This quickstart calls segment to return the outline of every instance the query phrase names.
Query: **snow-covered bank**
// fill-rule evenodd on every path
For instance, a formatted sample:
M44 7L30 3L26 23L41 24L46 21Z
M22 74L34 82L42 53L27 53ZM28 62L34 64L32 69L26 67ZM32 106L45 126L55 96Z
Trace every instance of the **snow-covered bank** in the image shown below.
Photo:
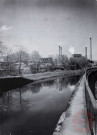
M23 74L16 76L9 76L11 75L6 76L2 76L1 75L0 80L4 80L7 79L5 80L12 79L21 79L19 78L27 80L30 82L32 82L36 81L34 82L42 80L49 79L56 77L63 76L70 76L79 75L83 75L84 74L84 70L64 70L66 71L58 70L60 71L46 72L34 74Z
M76 88L74 94L70 103L70 105L68 109L64 112L63 113L60 118L56 128L53 134L54 135L83 135L81 134L87 135L87 134L89 135L90 133L89 129L86 128L90 126L89 125L87 121L86 120L88 119L86 114L84 115L82 114L83 110L85 112L87 112L86 109L84 90L84 75L83 77L80 81L78 86ZM75 119L73 122L74 117Z
M66 70L64 71L60 71L46 72L42 73L32 74L22 75L22 77L27 79L36 81L37 80L47 79L48 78L60 76L68 76L79 75L84 74L84 70Z

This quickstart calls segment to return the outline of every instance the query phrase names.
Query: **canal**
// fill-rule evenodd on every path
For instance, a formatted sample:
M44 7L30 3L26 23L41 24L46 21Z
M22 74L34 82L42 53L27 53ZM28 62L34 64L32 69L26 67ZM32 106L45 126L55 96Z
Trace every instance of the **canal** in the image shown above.
M62 77L39 82L35 83L31 83L27 85L22 87L23 88L18 88L11 90L8 89L8 91L3 93L0 98L0 135L52 135L60 116L65 109L73 91L74 91L75 86L79 80L81 76L75 76L73 77Z

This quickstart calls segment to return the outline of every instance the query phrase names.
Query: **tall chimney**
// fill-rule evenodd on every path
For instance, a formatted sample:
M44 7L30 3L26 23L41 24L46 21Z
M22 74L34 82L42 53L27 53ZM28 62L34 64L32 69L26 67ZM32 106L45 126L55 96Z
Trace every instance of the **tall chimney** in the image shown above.
M90 36L90 59L92 62L92 40Z
M85 47L85 56L87 59L87 47Z
M62 55L62 46L61 48L61 57Z
M60 45L59 47L59 58L60 56Z
M60 61L61 51L61 47L59 45L59 63L60 65Z

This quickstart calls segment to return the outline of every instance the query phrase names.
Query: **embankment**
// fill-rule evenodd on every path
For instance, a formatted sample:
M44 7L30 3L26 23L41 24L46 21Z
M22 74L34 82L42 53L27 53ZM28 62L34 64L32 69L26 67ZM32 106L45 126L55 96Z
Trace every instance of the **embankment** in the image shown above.
M11 76L7 77L0 78L0 93L10 90L14 89L19 88L33 81L31 81L31 80L20 77L21 76L15 77L9 77Z
M70 76L79 75L83 75L84 74L84 70L67 70L63 71L59 70L61 71L47 72L42 73L32 74L22 75L23 78L35 81L40 80L41 80L54 77L63 76Z
M49 79L56 77L63 76L69 76L80 75L84 74L84 70L67 70L63 71L59 70L61 71L47 72L44 73L30 74L18 76L11 76L1 77L0 80L0 91L1 93L5 91L11 90L17 88L19 88L29 83L38 81L42 80Z

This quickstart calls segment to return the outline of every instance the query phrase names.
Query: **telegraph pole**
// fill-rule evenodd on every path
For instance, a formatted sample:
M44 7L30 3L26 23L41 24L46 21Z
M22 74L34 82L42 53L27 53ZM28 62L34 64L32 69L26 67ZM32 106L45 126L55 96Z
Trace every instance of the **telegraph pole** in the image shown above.
M92 38L90 36L90 59L92 62Z

